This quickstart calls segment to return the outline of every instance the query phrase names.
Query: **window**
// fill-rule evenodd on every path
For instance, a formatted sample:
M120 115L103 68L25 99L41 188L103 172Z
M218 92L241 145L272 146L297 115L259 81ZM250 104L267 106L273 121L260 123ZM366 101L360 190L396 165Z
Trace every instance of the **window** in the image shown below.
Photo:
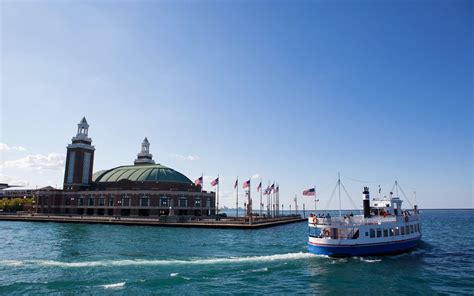
M93 197L89 197L88 202L88 206L94 206L94 198Z
M111 197L109 199L109 206L112 207L114 206L114 199L115 198Z
M414 225L410 225L410 233L414 233Z
M405 235L405 227L402 226L401 229L401 235Z
M106 198L102 197L98 199L98 205L101 206L105 206L105 199Z
M144 197L140 198L140 206L143 207L149 207L150 205L150 198L148 197Z
M179 200L179 207L187 207L187 199L183 197L182 196Z
M399 229L397 226L395 229L395 236L398 236L399 234Z
M131 202L131 199L128 197L123 197L122 200L122 206L125 207L129 207Z
M211 207L211 199L209 198L207 198L206 203L206 207L209 208Z
M168 205L168 197L161 197L160 200L160 206L163 207L167 207Z
M410 234L409 230L409 226L405 226L405 232L408 236L409 232Z
M383 231L383 235L384 237L388 237L388 229L384 229Z
M389 230L389 234L390 236L394 236L394 229L392 228L390 229Z
M66 205L70 205L70 201L71 201L69 197L65 197L64 200L64 204Z
M370 236L371 238L375 238L375 230L374 229L370 229Z
M196 198L195 201L195 205L196 207L200 207L201 205L201 199L200 198Z
M78 204L79 206L83 206L84 204L84 198L82 197L81 196L78 200Z
M368 236L368 232L365 232L365 236L367 237Z
M377 230L377 237L381 237L382 235L382 231L379 227Z

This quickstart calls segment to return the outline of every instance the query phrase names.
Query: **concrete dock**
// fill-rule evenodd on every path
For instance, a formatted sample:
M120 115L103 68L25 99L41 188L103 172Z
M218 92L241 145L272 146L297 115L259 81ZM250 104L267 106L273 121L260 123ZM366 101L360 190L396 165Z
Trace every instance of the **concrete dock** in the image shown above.
M161 221L157 219L143 218L124 218L88 216L72 216L50 215L26 215L4 214L0 216L0 221L42 222L71 223L103 224L156 226L163 227L210 228L233 229L255 229L272 227L291 223L295 223L307 221L307 219L296 216L286 216L254 220L250 223L242 217L238 218L223 218L218 221L214 219L206 219L168 222L170 221Z

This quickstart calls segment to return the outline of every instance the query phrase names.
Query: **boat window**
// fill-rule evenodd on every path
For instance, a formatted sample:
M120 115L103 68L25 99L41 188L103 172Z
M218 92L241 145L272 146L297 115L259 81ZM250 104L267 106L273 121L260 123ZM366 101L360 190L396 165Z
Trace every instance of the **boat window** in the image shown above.
M375 230L374 229L370 229L370 236L371 238L375 238Z
M399 234L399 229L397 226L395 229L395 236L398 236Z
M414 225L410 225L410 233L413 233L414 231Z
M379 227L377 230L377 237L381 237L382 235L382 231Z
M386 229L383 230L383 235L384 237L388 237L388 230Z
M408 234L409 234L409 226L407 226L409 225L405 226L405 233Z
M367 237L368 236L368 232L365 232L365 236Z
M405 235L405 227L402 226L400 230L401 230L401 235Z
M392 227L390 230L389 228L389 232L390 236L394 236L394 230Z

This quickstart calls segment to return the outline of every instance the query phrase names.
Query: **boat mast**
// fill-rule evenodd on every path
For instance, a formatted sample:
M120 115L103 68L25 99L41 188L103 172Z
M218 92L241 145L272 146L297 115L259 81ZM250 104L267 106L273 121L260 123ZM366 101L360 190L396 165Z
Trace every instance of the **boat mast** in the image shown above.
M341 199L340 188L341 184L340 177L340 173L338 173L338 187L339 203L339 214L340 218L342 216L341 209Z

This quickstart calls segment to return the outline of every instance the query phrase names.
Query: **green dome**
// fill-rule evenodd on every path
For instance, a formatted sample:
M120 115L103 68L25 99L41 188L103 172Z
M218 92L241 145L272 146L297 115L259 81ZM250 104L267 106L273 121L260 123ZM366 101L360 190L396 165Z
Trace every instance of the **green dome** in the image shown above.
M93 182L100 183L118 182L124 180L135 182L155 182L178 183L192 184L191 180L182 174L172 169L159 164L145 164L139 165L122 166L107 170L96 172L93 176Z

